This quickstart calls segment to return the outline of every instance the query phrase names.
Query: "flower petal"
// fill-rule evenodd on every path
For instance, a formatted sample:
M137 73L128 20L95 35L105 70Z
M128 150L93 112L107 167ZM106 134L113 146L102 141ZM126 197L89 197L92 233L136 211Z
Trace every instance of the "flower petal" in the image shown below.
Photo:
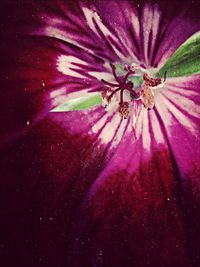
M182 225L182 216L177 193L177 181L173 178L177 175L175 166L170 155L162 145L149 159L148 154L144 155L140 148L141 144L140 141L130 145L130 136L120 146L117 152L109 164L94 183L91 188L76 218L76 224L72 229L70 243L68 252L71 256L69 263L73 262L76 267L81 263L86 266L86 262L92 262L96 264L102 259L106 266L123 266L123 264L130 266L135 262L140 263L143 267L147 261L150 266L155 266L159 264L163 266L182 264L184 266L188 266L187 251L185 244L184 225ZM97 250L101 250L101 255L97 255Z

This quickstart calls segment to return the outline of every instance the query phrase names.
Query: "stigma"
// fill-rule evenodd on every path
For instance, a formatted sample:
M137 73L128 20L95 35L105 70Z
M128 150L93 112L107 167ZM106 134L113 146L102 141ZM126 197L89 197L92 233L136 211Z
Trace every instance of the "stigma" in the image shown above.
M134 101L141 101L144 107L149 110L153 108L155 104L154 101L154 94L153 89L163 85L162 79L158 78L154 78L150 77L147 73L143 73L142 78L142 82L141 86L135 88L134 83L130 80L134 80L134 76L138 76L137 70L139 69L132 66L125 66L124 69L127 72L122 76L118 76L116 72L116 67L112 64L112 71L115 82L114 83L106 81L102 79L104 86L101 93L104 107L107 109L112 106L118 104L118 111L123 119L127 119L130 113L129 109L131 105L129 104ZM141 70L140 73L141 76Z

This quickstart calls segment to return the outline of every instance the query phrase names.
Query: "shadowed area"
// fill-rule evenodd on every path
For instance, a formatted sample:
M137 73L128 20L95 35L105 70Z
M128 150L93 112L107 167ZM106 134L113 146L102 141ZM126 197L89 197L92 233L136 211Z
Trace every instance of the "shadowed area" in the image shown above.
M17 262L22 266L131 266L135 263L139 266L162 264L162 266L199 266L199 220L200 210L198 193L190 182L181 183L173 178L178 176L176 166L168 164L169 153L162 150L154 153L149 161L140 166L140 170L131 175L124 170L104 180L88 201L84 199L96 178L104 163L104 150L95 151L90 139L79 137L74 138L61 129L55 129L52 123L45 120L26 136L11 144L1 151L1 190L0 194L1 202L1 250L3 257L4 266L11 266ZM198 177L198 170L195 166L193 172L186 178ZM154 165L159 163L160 177L155 170ZM86 150L83 143L88 145Z

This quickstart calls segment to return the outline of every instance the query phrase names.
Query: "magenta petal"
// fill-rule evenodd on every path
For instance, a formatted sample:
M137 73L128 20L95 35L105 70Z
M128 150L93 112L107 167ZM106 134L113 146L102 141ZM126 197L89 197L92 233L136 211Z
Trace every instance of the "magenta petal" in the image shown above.
M138 159L143 156L137 153L132 152L128 149L126 158L115 156L107 167L92 186L89 194L86 198L79 213L75 227L72 227L71 239L69 244L71 256L70 264L74 263L74 266L86 266L92 263L104 262L105 266L130 266L134 263L144 267L147 261L150 266L155 266L159 264L163 266L177 265L188 266L187 247L185 241L187 239L185 226L182 217L181 195L176 194L182 191L182 186L179 182L178 174L172 158L163 146L160 149L154 152L154 156L137 167ZM127 148L127 143L124 143L124 149ZM140 146L140 144L135 144L135 147Z

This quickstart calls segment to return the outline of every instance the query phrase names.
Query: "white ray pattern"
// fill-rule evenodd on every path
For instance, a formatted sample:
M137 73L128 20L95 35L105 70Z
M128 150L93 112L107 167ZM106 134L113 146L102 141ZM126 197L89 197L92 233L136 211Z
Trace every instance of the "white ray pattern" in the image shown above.
M184 80L187 82L187 78L180 79L171 79L166 83L165 90L161 90L157 93L155 106L157 113L153 110L149 112L138 105L132 107L131 116L130 120L121 120L117 107L105 114L100 107L102 114L90 130L89 134L98 136L98 140L105 145L110 144L110 147L117 147L121 140L123 135L132 133L135 139L141 139L143 146L146 151L150 151L153 140L159 144L165 144L165 139L163 130L159 122L158 114L164 119L167 135L171 137L172 128L177 126L177 122L184 127L195 136L197 135L195 121L191 121L190 116L199 119L200 112L198 103L193 98L199 96L198 92L184 86ZM121 35L117 36L103 23L103 21L96 11L90 9L82 3L80 17L84 17L84 26L88 28L83 30L87 31L86 41L96 38L97 45L93 49L88 45L84 45L81 39L82 34L74 34L75 29L82 27L81 20L74 15L69 13L66 7L62 10L66 17L71 19L62 19L56 17L45 16L44 20L45 26L32 34L49 36L63 41L67 44L73 44L85 53L101 59L103 62L101 70L92 68L91 62L88 62L77 55L68 55L64 53L57 58L57 69L65 75L77 79L87 79L99 82L102 78L109 81L113 81L113 76L109 65L107 59L98 53L102 45L106 41L118 61L126 63L131 58L132 62L138 60L138 55L133 53L132 48L135 44L131 45L131 41L126 37L124 31ZM160 33L160 25L162 16L161 12L157 6L144 5L141 18L140 19L136 9L130 9L129 13L132 26L138 46L143 48L143 59L146 65L150 65L157 39ZM79 89L73 93L67 93L67 83L66 87L58 89L60 91L52 91L50 95L53 105L60 104L67 100L82 96L88 93L93 87ZM160 56L160 60L159 64L163 64L172 52L170 47L170 43L174 37L176 28L170 38L170 42L166 42L167 44L163 46L164 53ZM89 110L82 113L91 118L90 114L97 111ZM71 27L71 32L66 30L65 27ZM122 45L123 39L127 46ZM178 21L180 17L175 18ZM143 35L143 44L141 39Z

